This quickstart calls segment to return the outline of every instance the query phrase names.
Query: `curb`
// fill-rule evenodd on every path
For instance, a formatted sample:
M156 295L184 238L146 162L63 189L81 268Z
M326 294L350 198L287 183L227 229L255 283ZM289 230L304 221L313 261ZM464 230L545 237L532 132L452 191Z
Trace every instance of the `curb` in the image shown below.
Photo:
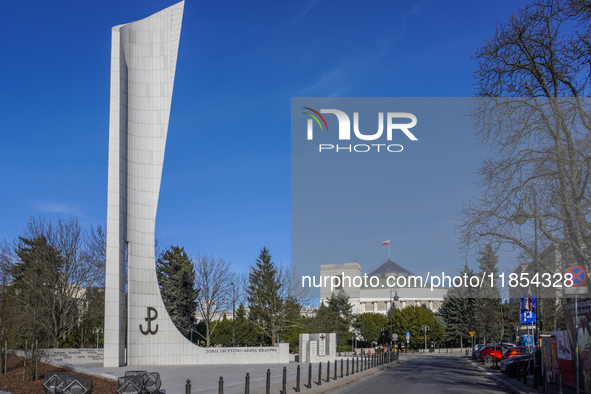
M488 378L494 381L494 382L515 394L529 394L529 391L524 391L519 388L507 380L502 378L496 374L492 372L488 371L482 366L477 364L471 359L467 360L479 371L483 374Z
M44 360L43 362L47 364L53 365L57 367L62 367L66 369L93 376L107 379L117 381L117 377L109 374L96 372L92 370L88 369L75 365L56 361L50 360Z

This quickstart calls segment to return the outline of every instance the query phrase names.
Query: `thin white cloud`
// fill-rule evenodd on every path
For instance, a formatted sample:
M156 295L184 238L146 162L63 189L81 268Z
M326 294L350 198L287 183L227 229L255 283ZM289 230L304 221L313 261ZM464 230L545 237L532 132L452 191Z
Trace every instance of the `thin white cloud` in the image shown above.
M318 4L320 0L311 0L313 1L309 1L301 11L301 12L296 15L291 21L288 25L294 25L298 23L301 20L309 13L310 13L313 8Z
M43 202L38 202L34 204L34 208L42 212L51 213L56 213L66 215L83 216L80 207L75 204L70 204L58 203L45 201Z
M318 89L324 88L328 86L334 86L342 83L346 75L345 65L343 65L332 70L324 74L313 83L310 85L300 90L299 93L309 93L314 91Z
M406 21L411 18L419 14L420 14L421 8L425 3L424 2L420 2L416 4L410 9L410 10L404 13L400 16L400 20L402 27L406 27Z
M363 72L368 72L365 68L370 68L380 62L383 57L387 55L393 45L394 39L388 40L381 40L370 46L357 50L360 54L351 58L327 72L325 72L311 84L301 89L298 94L311 94L318 90L327 91L331 91L331 94L322 93L325 96L337 96L351 89L355 80L354 76L359 74L363 69Z

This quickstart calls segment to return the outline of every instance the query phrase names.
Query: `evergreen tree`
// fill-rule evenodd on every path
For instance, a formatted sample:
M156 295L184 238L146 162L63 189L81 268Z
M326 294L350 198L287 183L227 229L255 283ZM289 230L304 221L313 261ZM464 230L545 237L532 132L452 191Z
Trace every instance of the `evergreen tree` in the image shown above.
M474 317L474 329L477 333L477 336L483 338L486 336L486 342L501 341L504 334L504 307L501 299L499 290L494 281L492 287L489 274L496 278L498 271L498 258L491 244L488 244L483 251L479 252L480 258L478 259L480 271L478 275L481 279L484 274L485 282L475 292L476 297L473 303Z
M424 339L419 339L424 337L423 325L429 325L429 330L427 333L427 342L440 342L444 340L445 336L445 329L437 320L433 312L427 308L416 306L408 306L401 310L394 310L393 315L393 331L398 334L399 341L404 341L406 332L410 332L410 344L411 348L418 348L424 346Z
M233 328L232 321L227 318L226 314L224 314L221 320L213 323L215 326L215 330L212 330L211 337L211 344L216 345L230 347L232 346L232 330Z
M246 310L242 302L236 310L236 317L235 330L236 342L237 346L253 346L257 344L258 336L256 331L256 327L249 321Z
M337 292L331 294L331 298L322 303L320 307L316 311L315 316L307 321L307 325L310 332L334 332L340 335L339 341L341 346L347 343L348 335L345 334L349 332L354 319L352 312L352 306L349 300L349 297L342 289Z
M358 316L354 325L358 330L360 334L364 339L366 341L370 342L374 341L379 344L384 340L386 340L385 335L386 326L388 325L389 319L385 316L379 313L363 313Z
M17 248L16 253L20 261L13 266L11 272L14 279L13 284L17 293L15 313L18 317L19 326L23 329L26 339L36 339L42 341L51 335L52 315L57 319L67 318L53 313L54 298L53 294L58 285L60 278L60 269L63 265L63 260L59 253L48 241L44 234L31 239L20 237L20 244ZM54 343L56 338L51 338Z
M250 308L249 319L256 327L264 342L274 345L280 332L288 329L293 321L294 317L299 316L299 303L290 294L290 272L284 269L279 269L271 260L271 256L267 248L263 246L255 264L251 269L247 289L247 298Z
M463 286L461 287L455 287L449 290L445 296L441 306L438 311L438 315L443 319L446 333L446 340L459 341L460 348L466 344L471 343L471 338L468 331L474 331L474 301L472 288ZM469 278L475 274L466 265L460 273L460 276Z
M195 313L197 309L197 302L198 292L195 288L195 275L193 263L182 247L172 246L161 254L156 263L156 269L162 297L166 308L172 320L176 326L188 339L190 332L196 328Z

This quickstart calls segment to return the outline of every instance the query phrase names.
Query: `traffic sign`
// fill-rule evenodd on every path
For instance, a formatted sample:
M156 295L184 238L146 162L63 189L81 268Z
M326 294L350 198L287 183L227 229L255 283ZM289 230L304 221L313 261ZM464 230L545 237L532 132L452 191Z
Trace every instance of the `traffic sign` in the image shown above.
M583 267L579 266L573 266L569 268L568 268L566 272L566 274L571 274L572 276L572 287L576 287L581 286L586 282L587 278L587 273L585 269Z
M408 342L410 339L410 332L406 332L406 341Z
M475 331L469 331L470 336L473 337L474 337L475 333Z
M566 287L565 290L565 294L572 295L583 295L588 293L588 286L580 286L576 287Z

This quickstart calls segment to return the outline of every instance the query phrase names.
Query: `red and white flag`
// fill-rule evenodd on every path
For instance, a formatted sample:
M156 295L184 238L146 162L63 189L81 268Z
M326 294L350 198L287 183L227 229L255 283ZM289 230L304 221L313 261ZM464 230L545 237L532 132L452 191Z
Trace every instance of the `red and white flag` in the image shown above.
M383 244L383 246L390 245L390 241L388 240L389 241L384 241Z

